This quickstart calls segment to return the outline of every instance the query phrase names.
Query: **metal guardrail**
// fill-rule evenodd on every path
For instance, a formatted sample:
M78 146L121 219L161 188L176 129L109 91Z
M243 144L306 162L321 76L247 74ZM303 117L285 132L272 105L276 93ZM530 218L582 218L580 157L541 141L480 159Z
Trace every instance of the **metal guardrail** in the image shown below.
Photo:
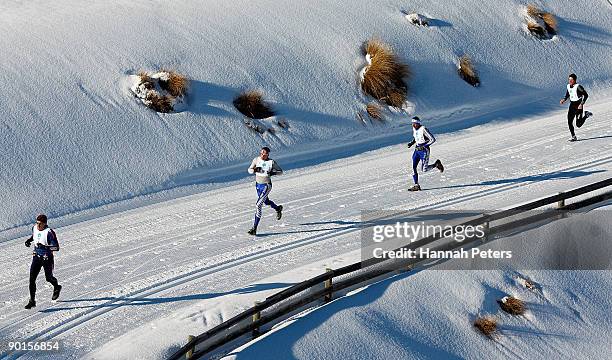
M169 357L169 360L177 360L185 356L189 359L195 359L203 356L233 341L250 333L254 338L260 335L263 326L297 311L305 306L318 300L330 301L334 293L385 275L414 264L407 261L396 261L397 267L376 268L376 265L390 260L372 258L364 261L348 265L338 269L328 269L325 273L301 282L270 296L261 302L203 333L197 336L190 336L188 342ZM612 198L612 191L607 192L566 206L565 201L612 185L612 178L604 180L565 192L543 198L490 214L486 214L461 224L465 226L488 224L496 220L506 219L519 214L553 204L557 204L557 209L566 210L573 210L585 207ZM415 249L444 237L440 234L421 239L397 249ZM490 230L491 232L502 232L526 220L519 220L502 225ZM541 221L544 217L556 216L555 211L533 217L533 221ZM334 283L333 278L337 279L347 275L356 275ZM309 294L301 294L308 290ZM262 315L265 310L270 312ZM304 296L298 297L299 293ZM466 245L465 241L462 246Z

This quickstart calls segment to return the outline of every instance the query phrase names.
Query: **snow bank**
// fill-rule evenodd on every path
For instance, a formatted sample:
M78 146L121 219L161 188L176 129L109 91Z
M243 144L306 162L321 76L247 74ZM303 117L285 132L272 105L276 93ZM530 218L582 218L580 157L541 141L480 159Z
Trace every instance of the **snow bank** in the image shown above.
M608 358L612 319L608 310L612 304L609 295L612 285L611 271L592 271L516 270L510 261L506 269L489 271L440 270L435 267L403 275L372 285L278 326L275 330L234 351L223 359L266 359L273 347L275 359L411 359L415 358L474 359L495 359L513 357L524 359L558 358L560 353L565 358ZM588 218L581 215L553 222L491 243L493 249L507 249L510 243L515 250L514 257L530 259L541 265L559 261L570 267L577 252L563 253L556 248L568 233L588 233L596 223L604 234L612 234L612 225L607 222L609 207L594 210ZM525 313L517 317L501 311L498 301L507 296L512 296L522 300L525 306ZM491 339L476 331L471 324L480 316L493 317L497 323L497 330ZM610 248L589 242L585 247L593 246L593 252L610 266ZM569 236L567 242L582 238L578 236ZM447 265L458 260L453 260L442 264L443 268ZM575 226L589 222L591 226ZM572 248L566 244L564 250ZM561 252L565 258L559 259Z
M203 173L248 160L265 143L274 149L273 155L318 148L322 143L340 144L397 129L392 126L364 127L355 116L367 103L358 87L358 70L365 64L358 47L374 35L391 44L414 71L409 99L422 117L441 130L446 122L460 120L489 107L517 105L536 100L554 107L562 94L568 72L575 72L588 90L609 88L612 61L609 55L611 14L607 2L551 0L545 7L559 18L559 35L552 41L541 42L524 32L523 2L438 1L413 3L413 10L430 17L429 27L416 27L405 20L402 0L345 2L317 0L297 3L288 0L230 1L135 2L126 0L86 3L74 0L52 2L34 1L5 1L0 4L0 47L5 50L0 73L1 138L0 165L0 230L31 221L34 214L46 211L51 217L171 187L180 182L182 174L198 171ZM146 109L131 95L127 78L141 69L172 68L192 79L192 91L187 110L176 114L159 114ZM258 134L248 129L230 102L237 93L248 88L262 88L282 118L290 124L290 131ZM462 53L470 53L479 71L483 88L474 90L457 76L454 63Z
M511 357L526 359L558 358L560 354L568 358L607 358L609 339L607 334L612 322L606 311L611 303L607 296L612 284L608 271L540 271L526 273L546 286L545 296L517 286L512 276L500 271L424 271L401 281L389 280L369 287L351 296L341 299L310 313L242 348L236 350L224 359L268 359L270 349L274 349L274 359L411 359L415 358L460 359L495 359ZM525 316L514 316L501 312L495 300L511 292L526 301L528 310ZM498 335L494 341L484 336L473 328L472 323L478 314L486 315L495 312L498 323Z

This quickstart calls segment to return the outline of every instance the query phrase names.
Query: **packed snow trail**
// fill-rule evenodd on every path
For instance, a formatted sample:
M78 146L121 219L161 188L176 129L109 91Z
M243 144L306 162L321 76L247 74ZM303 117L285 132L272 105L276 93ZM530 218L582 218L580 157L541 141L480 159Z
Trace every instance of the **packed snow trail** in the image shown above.
M411 149L398 145L312 167L291 171L276 180L270 198L285 206L283 220L276 222L273 211L266 207L257 238L246 234L252 223L256 194L251 178L233 183L224 188L173 200L56 229L62 248L56 259L56 276L64 288L59 302L50 304L51 291L39 277L38 306L33 310L25 310L30 251L20 238L0 244L0 260L4 266L0 287L1 304L0 339L62 340L65 348L62 357L77 358L107 342L115 336L195 301L238 292L280 289L291 284L256 284L260 280L295 267L354 250L359 247L360 210L379 209L494 209L608 178L612 169L612 111L606 103L588 106L596 114L577 132L581 141L571 144L562 111L531 120L482 126L463 132L439 137L430 156L442 159L447 168L443 175L434 170L421 177L422 193L409 193Z

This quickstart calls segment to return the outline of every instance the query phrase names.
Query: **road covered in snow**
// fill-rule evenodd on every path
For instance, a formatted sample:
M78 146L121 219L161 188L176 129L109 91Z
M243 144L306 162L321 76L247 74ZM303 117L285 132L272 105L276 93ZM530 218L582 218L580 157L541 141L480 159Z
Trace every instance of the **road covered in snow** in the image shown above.
M0 243L0 260L4 267L0 287L3 317L0 323L0 337L8 339L60 340L63 346L62 357L78 358L107 343L98 354L129 358L131 349L125 344L141 342L137 352L147 358L163 357L174 346L184 343L187 334L199 333L233 315L256 300L330 267L337 267L359 260L360 210L369 209L496 209L608 178L612 169L612 112L607 102L588 107L595 115L577 132L581 141L569 143L563 110L523 121L494 123L438 137L431 156L442 160L447 168L443 174L433 171L421 176L422 192L414 193L406 191L411 184L409 158L412 150L401 144L314 166L293 170L276 179L270 198L285 207L283 219L277 222L272 211L266 207L257 238L247 235L254 214L255 190L250 178L233 182L224 187L131 210L103 216L56 229L62 247L56 259L56 276L64 287L60 301L50 302L51 291L39 277L38 307L30 311L23 309L27 298L27 279L30 251L20 238ZM150 321L193 307L198 308L172 323L177 326L170 331L156 332ZM270 283L261 281L296 268L309 269ZM151 331L136 341L129 331L143 335L143 326ZM241 294L249 295L245 299L226 300ZM334 258L333 263L320 261Z

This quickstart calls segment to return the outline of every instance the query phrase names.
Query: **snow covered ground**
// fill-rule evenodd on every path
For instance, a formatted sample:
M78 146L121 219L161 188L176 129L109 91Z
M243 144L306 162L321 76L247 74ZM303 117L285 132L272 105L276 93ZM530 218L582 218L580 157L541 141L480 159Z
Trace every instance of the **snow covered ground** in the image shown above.
M469 271L426 270L415 274L401 276L369 286L320 308L295 317L283 326L244 347L238 349L223 359L269 359L270 349L274 349L274 359L497 359L504 358L527 359L569 359L573 358L598 359L609 358L611 337L608 333L612 323L608 310L612 303L608 295L612 286L612 279L607 271ZM507 295L512 295L525 301L528 310L523 316L513 316L502 312L495 301ZM494 314L498 322L496 338L492 341L475 330L472 325L475 317ZM531 279L544 289L543 293L527 290L516 280L523 277Z
M477 1L358 1L222 0L181 2L117 0L110 2L38 1L3 1L0 5L0 47L6 55L0 64L1 151L0 194L0 231L29 223L34 213L45 212L54 217L190 183L202 183L214 178L226 179L237 173L224 167L243 164L260 145L270 144L277 154L297 154L309 150L308 165L327 159L315 150L330 144L344 144L378 135L398 134L395 125L362 127L355 117L366 101L358 90L357 73L366 62L358 50L365 40L375 35L390 43L413 68L410 99L418 113L437 130L462 128L496 119L523 118L555 109L569 73L575 71L594 99L604 99L603 90L609 89L612 64L610 53L612 16L609 3L603 0L549 0L541 6L559 17L560 36L550 41L539 41L524 32L524 1L485 2ZM152 71L164 67L173 68L193 79L189 110L176 114L158 114L145 108L129 93L127 77L141 69ZM261 88L290 128L262 138L242 125L242 118L230 102L241 89ZM456 61L464 52L470 55L480 73L482 88L474 89L456 76ZM417 11L437 20L428 28L413 26L400 10ZM371 138L371 147L381 144Z
M182 1L178 2L118 0L107 2L14 0L0 2L0 47L8 54L0 62L0 165L0 340L62 340L64 348L57 358L162 358L186 340L187 334L198 334L276 291L330 268L358 261L360 209L496 209L610 177L612 166L612 59L610 55L612 15L608 1L544 1L541 6L559 17L560 35L549 41L539 41L523 31L523 2L437 1L308 1ZM409 101L438 137L431 156L444 160L446 172L422 175L423 193L407 193L410 183L407 115L398 113L385 124L361 125L355 117L367 101L358 90L357 73L365 62L358 47L373 35L388 41L413 68ZM36 213L48 213L63 247L56 258L56 275L64 287L60 301L52 304L50 289L39 275L38 307L25 311L30 250L22 246ZM127 77L141 69L152 71L165 67L177 70L193 79L186 112L160 115L145 108L129 93ZM257 239L245 235L252 222L255 191L244 170L263 144L273 147L272 155L288 172L276 180L271 197L286 208L282 221L276 222L267 208ZM248 130L231 102L240 89L261 88L290 128L261 136ZM564 107L558 106L569 72L576 72L591 95L586 107L595 114L577 133L581 141L569 144ZM562 274L535 272L529 276L557 285L559 302L572 298L566 290L573 279L586 283L575 296L594 296L602 307L608 305L589 284L599 283L608 292L609 273ZM508 284L503 274L492 272L465 277L450 275L476 294L462 311L476 311L485 284ZM441 282L442 272L433 275L417 274L408 282L386 282L364 290L380 293L386 288L418 293L418 286ZM482 88L471 88L456 75L455 61L465 52L472 57L480 73ZM435 20L428 29L409 24L401 10L417 11ZM301 357L311 343L303 342L289 356ZM419 343L434 330L409 337ZM438 347L429 350L454 354L455 348ZM40 359L44 354L11 354ZM440 288L440 297L458 289ZM607 338L592 340L595 349ZM472 354L485 350L481 342Z
M277 179L271 197L286 207L284 219L277 223L268 208L260 228L261 236L255 239L245 234L252 222L254 191L250 180L235 181L222 188L106 216L57 229L63 247L57 258L56 275L65 286L61 302L48 302L49 289L41 286L39 305L34 312L22 309L27 293L28 250L19 239L0 244L0 261L5 264L0 285L4 318L0 327L0 336L33 339L53 338L64 341L66 357L75 358L108 343L96 357L124 355L130 359L133 351L148 351L146 358L162 358L174 346L184 343L187 334L200 333L269 294L323 270L326 266L337 267L358 260L360 209L495 209L607 178L612 167L612 126L608 120L612 113L607 102L590 107L597 115L580 130L583 141L568 143L562 112L518 122L508 122L479 126L466 131L440 136L432 154L447 163L445 174L429 173L423 176L422 183L426 191L417 194L406 191L410 183L407 169L409 152L405 145L397 145L343 159L292 171ZM298 267L305 267L296 277L280 276L274 280L263 280ZM171 316L172 331L165 327L166 319L156 320L182 308L188 309ZM135 340L133 333L147 335ZM135 341L147 346L132 347Z

